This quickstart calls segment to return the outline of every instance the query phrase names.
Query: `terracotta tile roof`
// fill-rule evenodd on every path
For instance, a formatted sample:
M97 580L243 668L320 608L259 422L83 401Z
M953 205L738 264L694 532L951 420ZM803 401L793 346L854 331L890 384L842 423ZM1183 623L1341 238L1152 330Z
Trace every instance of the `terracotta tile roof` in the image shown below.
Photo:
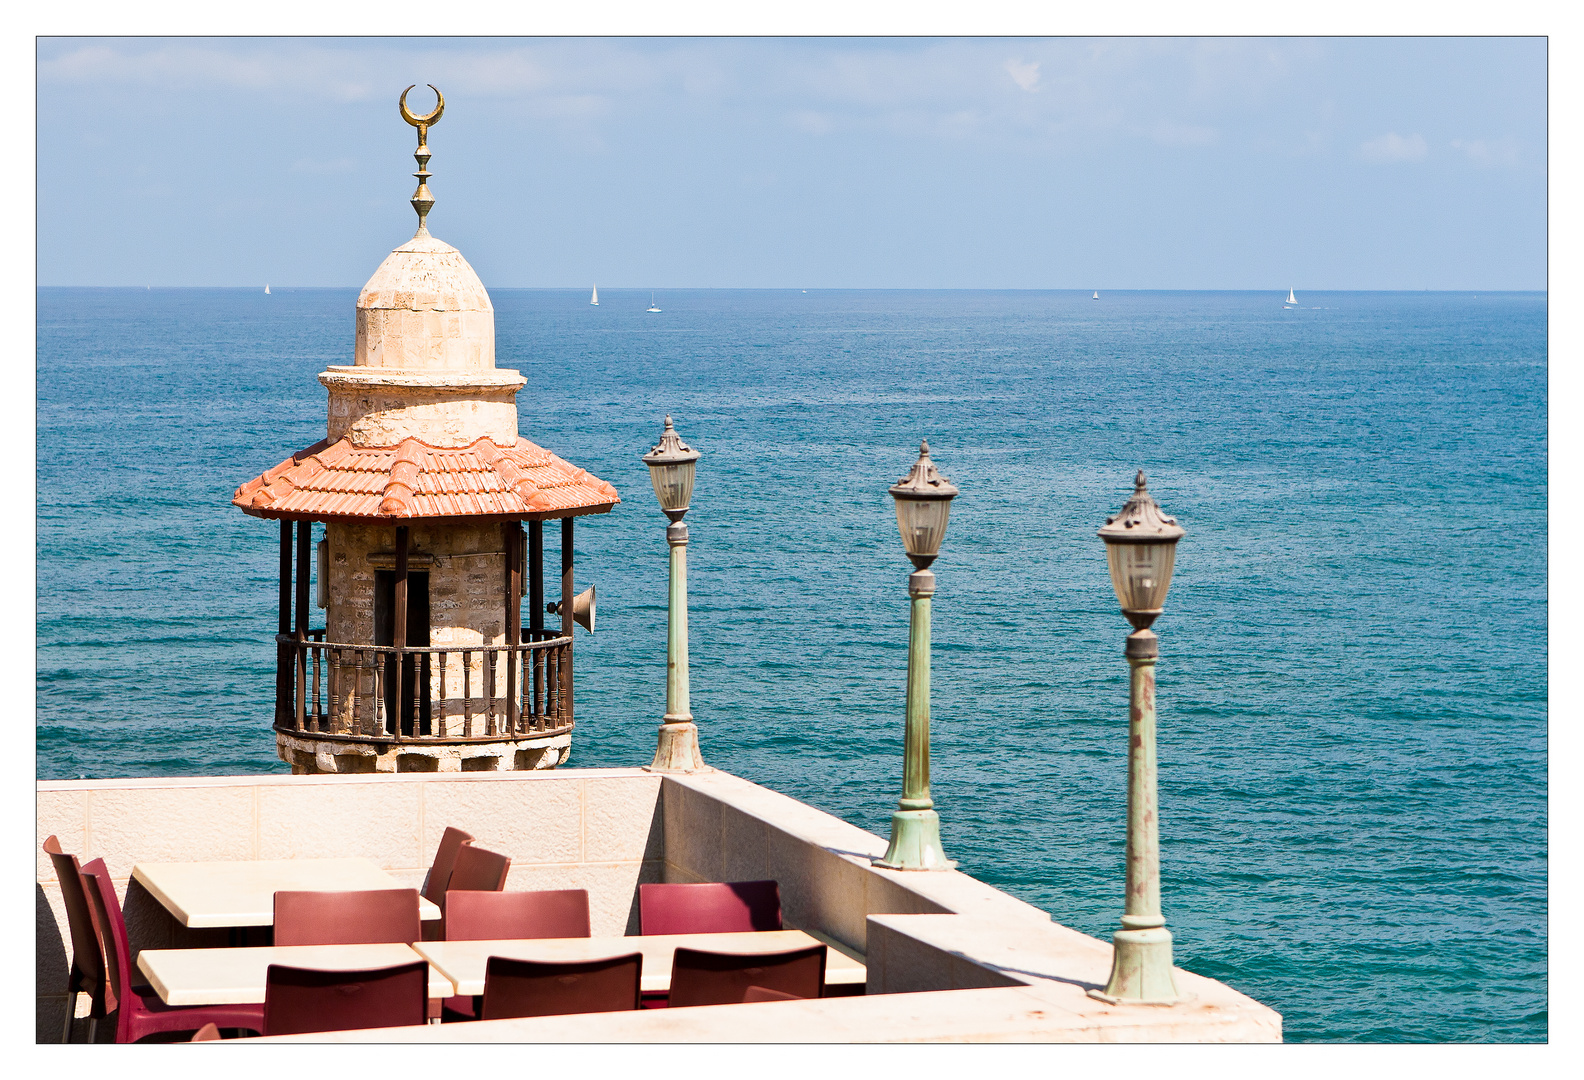
M620 501L614 487L520 436L513 447L501 447L485 436L466 447L437 449L410 437L396 447L358 448L345 438L333 443L323 439L239 487L232 502L248 513L260 517L349 518L380 520L481 516L562 516L606 510Z

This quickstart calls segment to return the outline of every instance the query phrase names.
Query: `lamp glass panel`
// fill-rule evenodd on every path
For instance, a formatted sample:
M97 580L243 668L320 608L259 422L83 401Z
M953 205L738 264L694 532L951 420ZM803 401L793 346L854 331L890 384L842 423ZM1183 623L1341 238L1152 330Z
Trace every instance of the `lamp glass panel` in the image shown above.
M900 533L908 554L912 556L937 556L947 527L950 499L914 499L896 498L896 507Z
M1124 611L1151 611L1163 608L1174 567L1175 542L1157 543L1107 543L1107 553L1109 570L1115 592Z
M650 465L651 478L657 497L663 510L677 511L689 508L697 462L689 461L680 463Z

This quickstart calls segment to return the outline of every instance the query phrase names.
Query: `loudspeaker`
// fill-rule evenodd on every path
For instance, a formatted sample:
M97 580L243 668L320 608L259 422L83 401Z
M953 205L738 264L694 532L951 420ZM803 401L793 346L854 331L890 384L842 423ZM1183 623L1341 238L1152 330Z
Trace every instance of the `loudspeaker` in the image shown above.
M596 608L595 598L596 592L595 586L591 586L574 598L573 621L590 633L594 633ZM562 606L560 602L551 602L546 605L547 614L560 615Z

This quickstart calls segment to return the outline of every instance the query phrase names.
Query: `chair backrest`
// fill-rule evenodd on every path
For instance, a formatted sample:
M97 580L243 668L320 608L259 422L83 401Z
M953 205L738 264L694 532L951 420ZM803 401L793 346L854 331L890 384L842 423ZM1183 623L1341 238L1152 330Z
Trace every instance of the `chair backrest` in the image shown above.
M640 934L647 935L781 930L782 922L778 886L774 880L722 883L660 883L639 885Z
M49 856L59 883L67 916L73 954L72 964L92 988L97 999L101 986L109 991L107 1000L95 1002L99 1013L113 1012L118 995L107 984L100 924L86 893L82 876L83 871L77 856L63 852L56 836L51 835L44 842L43 849Z
M418 893L415 889L316 891L277 891L274 895L274 944L281 945L357 944L362 943L411 943L421 940Z
M427 1013L428 962L421 959L410 963L378 969L330 971L271 964L267 970L263 1022L265 1035L276 1035L426 1024Z
M797 995L754 985L746 988L743 999L744 1003L766 1002L784 1000L803 1000Z
M675 950L668 1005L673 1008L706 1005L740 1003L747 1001L750 987L779 992L801 998L816 998L822 995L826 962L826 945L817 945L779 953L746 955L709 952L680 947Z
M574 962L541 962L492 956L488 957L481 1015L482 1020L577 1013L636 1010L640 1007L642 953L634 953L613 958Z
M582 889L517 892L454 891L448 894L445 917L446 940L473 940L519 938L585 938L590 936L588 892Z
M458 853L462 846L473 839L472 835L453 827L447 827L442 836L433 862L422 891L424 897L444 910L445 896Z
M468 844L459 850L447 892L468 891L484 891L497 892L503 889L511 864L511 857Z
M97 858L82 867L81 879L104 938L107 983L113 991L119 1005L124 1006L131 997L130 979L133 968L127 930L121 906L107 868L102 858ZM117 1042L126 1042L134 1010L129 1007L118 1007Z

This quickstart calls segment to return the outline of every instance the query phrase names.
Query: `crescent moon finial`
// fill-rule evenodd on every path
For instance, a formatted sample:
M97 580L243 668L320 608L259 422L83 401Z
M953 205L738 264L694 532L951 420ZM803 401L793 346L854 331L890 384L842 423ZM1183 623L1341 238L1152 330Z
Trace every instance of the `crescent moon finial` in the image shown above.
M417 129L418 145L414 155L420 170L413 175L420 181L411 202L419 217L419 227L415 236L427 236L426 217L435 202L428 190L426 181L431 174L427 171L427 163L431 156L427 146L427 132L429 127L440 119L444 112L445 104L443 94L432 84L428 84L436 94L437 106L432 112L424 116L415 116L406 105L407 94L417 85L413 84L401 93L399 104L399 110L403 120Z
M405 121L415 127L426 127L437 122L443 114L445 106L445 101L442 93L430 83L429 88L435 91L437 98L437 106L430 114L420 117L413 114L406 106L407 94L418 84L412 84L402 92L399 104L400 113Z

